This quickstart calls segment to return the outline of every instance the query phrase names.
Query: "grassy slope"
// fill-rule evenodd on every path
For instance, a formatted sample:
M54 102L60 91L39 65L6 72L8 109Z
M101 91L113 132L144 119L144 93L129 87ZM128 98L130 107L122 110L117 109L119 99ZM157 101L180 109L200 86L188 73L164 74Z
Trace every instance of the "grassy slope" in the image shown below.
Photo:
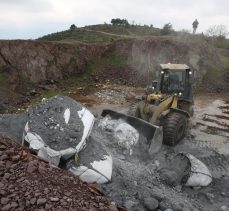
M147 37L154 36L154 39L161 40L170 40L187 43L187 42L191 45L202 41L203 37L202 35L198 35L193 36L190 34L180 32L176 32L171 35L167 36L160 36L160 29L147 26L131 26L127 27L123 26L115 26L108 24L102 24L98 25L86 26L81 28L77 28L73 30L68 30L47 35L38 39L42 40L57 41L62 43L75 44L83 42L84 43L100 43L105 44L110 43L116 40L124 39L137 38L145 39ZM215 64L214 61L210 58L204 61L204 69L203 73L206 73L203 78L206 81L213 80L218 77L222 76L222 68L219 68L218 64ZM101 62L101 65L97 62L89 65L88 69L85 73L80 79L86 79L92 73L100 67L103 69L103 67L107 66L107 62ZM216 42L211 43L216 47L220 47L220 49L224 48L228 48L229 44L228 40L221 40ZM219 51L219 55L222 62L225 68L228 69L229 65L229 57L226 56ZM195 62L195 58L190 58L190 60ZM193 55L198 57L202 55L200 55ZM110 66L115 66L115 63ZM110 60L108 63L112 63Z
M81 42L88 43L109 43L114 41L115 40L130 38L141 36L160 35L160 29L152 28L154 27L140 26L132 26L128 27L122 26L115 26L107 24L102 24L100 25L96 25L83 27L81 28L77 28L73 30L68 30L60 32L54 33L38 38L38 40L59 41L66 43L77 43Z

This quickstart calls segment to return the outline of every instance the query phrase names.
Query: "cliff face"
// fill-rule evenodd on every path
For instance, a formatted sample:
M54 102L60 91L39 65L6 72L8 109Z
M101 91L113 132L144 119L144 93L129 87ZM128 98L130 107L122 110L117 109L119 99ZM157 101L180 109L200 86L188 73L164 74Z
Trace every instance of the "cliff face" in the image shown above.
M38 83L45 80L57 80L69 77L70 76L76 76L80 75L85 72L86 67L90 60L95 59L99 59L107 50L107 46L86 45L80 44L76 45L62 44L50 42L32 41L25 41L17 40L15 41L0 41L0 69L5 72L9 74L11 83L25 82L32 83Z
M123 82L138 85L140 84L145 85L150 82L153 77L155 78L160 63L185 63L195 70L196 81L200 84L204 78L210 67L214 80L222 66L218 56L213 48L201 37L197 37L190 39L190 37L175 38L159 38L161 37L139 40L133 39L117 41L109 45L65 44L51 42L37 41L23 41L19 40L13 41L0 41L0 77L2 72L8 76L10 83L15 85L20 84L24 86L27 84L36 84L48 80L55 80L66 79L73 76L81 76L87 70L88 66L91 62L96 63L91 71L92 81L95 77L97 81L101 79L101 81L110 80L114 82ZM117 63L117 55L119 55L124 61ZM107 58L113 53L117 54L115 58Z
M128 61L129 65L136 71L138 72L141 77L144 81L148 81L149 76L151 76L150 78L156 77L156 73L161 63L184 63L188 65L195 71L196 85L201 83L205 77L209 69L212 69L215 75L215 76L219 76L222 69L222 65L219 57L216 52L216 50L209 45L208 42L201 37L196 37L193 39L189 39L189 37L182 37L178 39L165 38L161 40L161 38L138 40L133 40L128 42L124 41L118 42L116 45L116 50L120 52Z

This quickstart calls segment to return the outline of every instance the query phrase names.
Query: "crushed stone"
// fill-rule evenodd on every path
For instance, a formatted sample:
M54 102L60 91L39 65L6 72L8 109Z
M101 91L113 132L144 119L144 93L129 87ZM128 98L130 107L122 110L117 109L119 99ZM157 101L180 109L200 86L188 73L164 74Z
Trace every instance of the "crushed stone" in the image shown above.
M24 128L25 125L28 120L28 115L26 114L0 114L0 133L3 134L4 134L11 138L15 140L19 143L21 143L22 139L23 132Z
M28 116L28 122L29 132L35 133L39 135L46 144L51 148L57 151L67 149L71 147L75 148L80 141L83 135L83 130L84 128L83 123L78 114L78 111L82 110L81 104L66 96L61 96L59 95L45 100L40 104L34 108L30 108L27 112Z

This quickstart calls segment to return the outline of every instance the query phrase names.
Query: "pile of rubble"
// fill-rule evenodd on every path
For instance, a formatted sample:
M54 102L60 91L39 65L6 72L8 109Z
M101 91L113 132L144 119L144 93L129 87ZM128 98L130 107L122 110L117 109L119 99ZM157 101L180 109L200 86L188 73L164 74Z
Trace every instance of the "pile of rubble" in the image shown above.
M61 168L69 171L77 176L83 181L94 184L98 184L97 186L110 200L119 205L124 206L132 210L164 210L168 209L177 210L208 210L203 203L183 192L184 187L191 187L198 188L208 186L212 181L212 175L206 166L199 160L189 153L176 152L171 148L165 146L161 146L151 154L149 152L150 147L146 136L134 127L119 119L115 120L107 116L96 119L87 109L77 102L66 96L56 96L44 101L34 108L28 109L24 114L12 115L2 115L0 119L0 132L8 135L16 139L34 150L37 155L52 164ZM59 175L58 179L63 182L67 178ZM51 169L62 172L59 168L48 167ZM46 171L47 177L52 178L51 174ZM38 166L43 165L38 162L32 165ZM60 199L60 196L49 196ZM44 181L45 182L47 178L43 177ZM66 183L71 184L70 180ZM21 124L14 124L18 122Z
M0 199L1 197L0 206L2 211L13 210L38 210L93 210L110 210L117 211L117 208L113 205L95 189L85 184L69 172L60 169L48 164L47 162L31 154L28 149L21 146L15 142L1 135L0 140Z

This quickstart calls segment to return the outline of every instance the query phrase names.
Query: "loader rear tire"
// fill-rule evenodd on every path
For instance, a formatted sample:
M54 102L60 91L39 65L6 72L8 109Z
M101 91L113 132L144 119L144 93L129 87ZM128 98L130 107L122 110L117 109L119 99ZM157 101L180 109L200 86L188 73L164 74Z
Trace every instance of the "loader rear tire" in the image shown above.
M187 117L181 113L173 112L169 114L167 114L169 115L165 118L163 126L163 140L164 144L172 146L176 145L185 135L187 126Z

